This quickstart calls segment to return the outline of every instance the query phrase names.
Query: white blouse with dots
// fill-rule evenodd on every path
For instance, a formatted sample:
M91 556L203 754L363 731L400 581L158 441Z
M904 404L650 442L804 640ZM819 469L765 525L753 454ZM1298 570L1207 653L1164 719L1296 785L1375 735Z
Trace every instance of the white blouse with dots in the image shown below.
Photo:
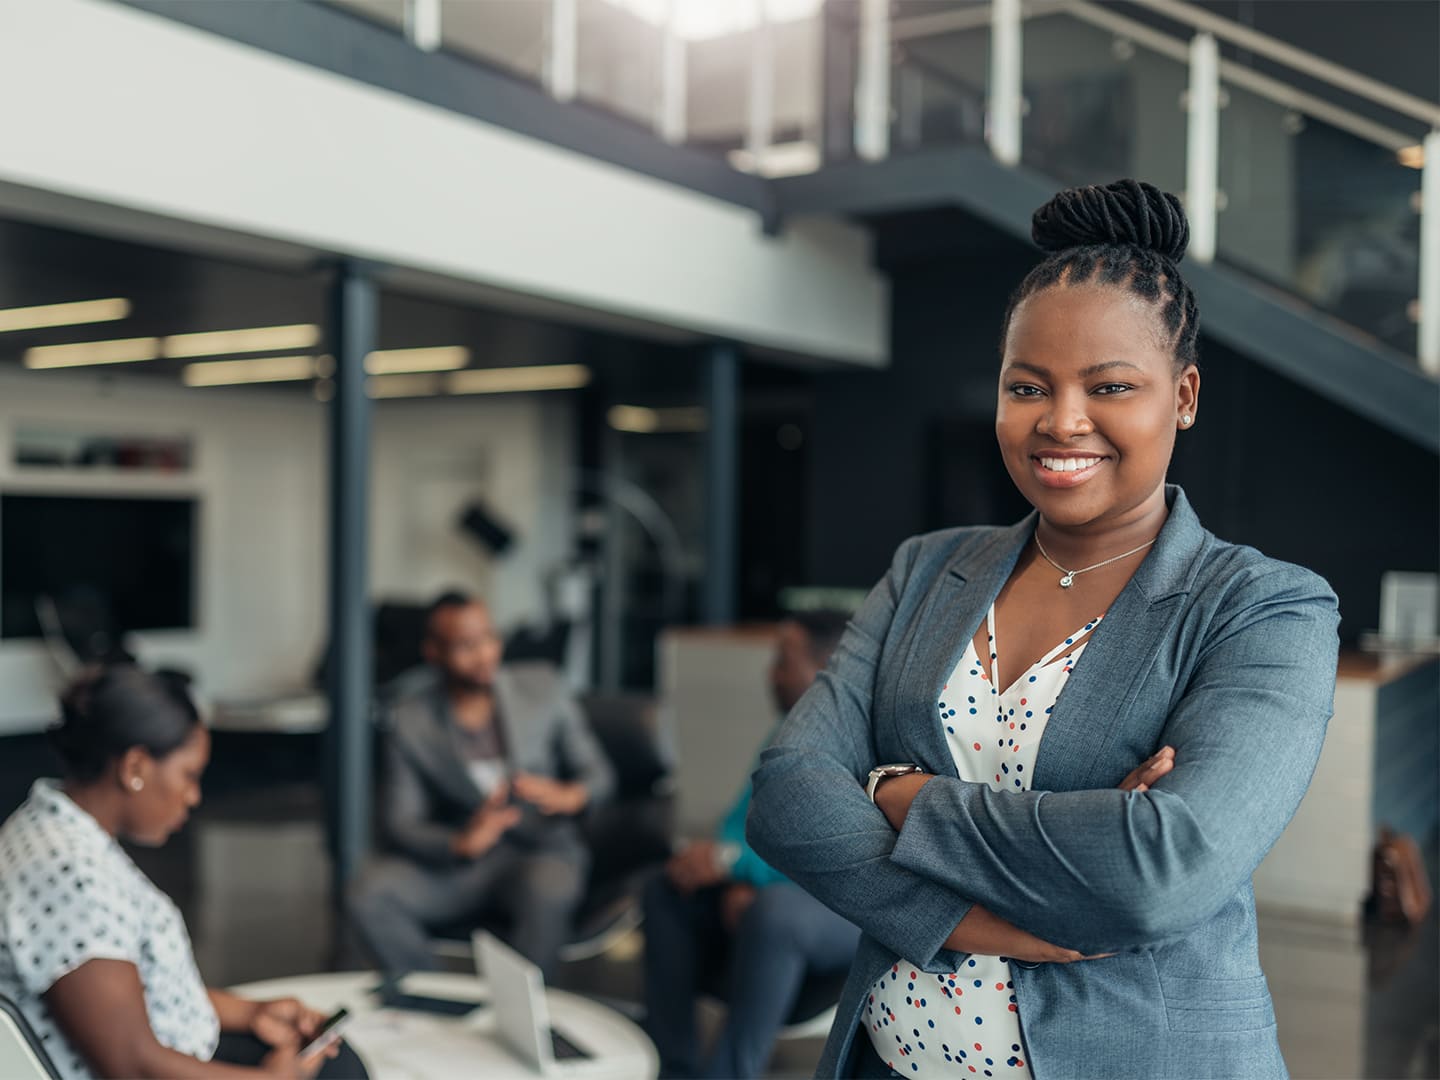
M973 955L955 973L927 974L901 957L869 990L865 1021L870 1040L880 1058L897 1074L922 1078L955 1075L1029 1080L1030 1073L1008 961L1003 957ZM993 604L987 616L989 661L979 658L972 639L942 691L938 709L960 780L987 784L995 791L1028 791L1037 752L1051 711L1086 643L1082 639L1102 621L1098 616L1024 671L1010 687L998 691L998 655Z
M205 1061L214 1056L220 1024L195 964L183 918L173 902L155 886L92 817L69 799L54 781L37 780L24 804L0 827L0 993L12 999L31 1024L64 1080L83 1080L93 1074L55 1024L41 996L62 977L92 959L117 959L135 964L144 991L149 1022L160 1044Z

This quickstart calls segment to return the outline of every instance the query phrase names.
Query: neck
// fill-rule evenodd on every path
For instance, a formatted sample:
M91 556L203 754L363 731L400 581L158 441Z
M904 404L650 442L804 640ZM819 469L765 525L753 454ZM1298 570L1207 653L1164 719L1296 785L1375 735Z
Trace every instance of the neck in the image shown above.
M111 791L112 785L104 780L82 785L67 779L61 786L61 790L70 800L87 813L113 838L119 835L123 793L117 790Z
M1139 547L1156 538L1168 517L1169 508L1166 503L1163 484L1153 495L1134 508L1118 516L1074 526L1054 523L1042 514L1035 533L1049 556L1067 570L1082 569Z

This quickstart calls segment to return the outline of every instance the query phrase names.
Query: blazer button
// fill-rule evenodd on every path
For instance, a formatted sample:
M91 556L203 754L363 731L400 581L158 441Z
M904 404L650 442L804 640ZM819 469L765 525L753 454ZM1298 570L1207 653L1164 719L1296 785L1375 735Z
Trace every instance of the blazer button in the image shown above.
M1042 966L1037 962L1027 962L1016 959L1011 959L1009 962L1027 970L1032 970Z

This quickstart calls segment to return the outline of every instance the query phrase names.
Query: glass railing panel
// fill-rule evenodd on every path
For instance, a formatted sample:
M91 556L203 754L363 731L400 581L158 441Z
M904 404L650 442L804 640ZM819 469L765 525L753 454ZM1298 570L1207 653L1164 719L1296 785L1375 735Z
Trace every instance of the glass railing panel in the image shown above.
M1068 14L1050 14L1026 20L1023 29L1023 89L1026 105L1022 131L1022 163L1058 181L1072 185L1106 183L1122 177L1138 177L1176 194L1184 191L1186 130L1182 96L1189 78L1185 62L1161 54L1112 31Z
M1404 165L1394 150L1280 104L1227 80L1222 85L1219 170L1220 210L1217 220L1217 255L1221 260L1295 294L1311 304L1412 357L1417 351L1415 304L1418 291L1421 170Z
M444 48L536 81L542 78L546 53L549 5L539 0L501 0L495 3L484 0L442 0L441 34Z
M891 118L890 143L891 153L962 143L983 143L985 136L985 113L989 73L990 39L988 4L948 1L906 6L892 23Z
M663 30L657 23L605 0L579 0L577 31L577 97L649 127L656 122L659 105Z

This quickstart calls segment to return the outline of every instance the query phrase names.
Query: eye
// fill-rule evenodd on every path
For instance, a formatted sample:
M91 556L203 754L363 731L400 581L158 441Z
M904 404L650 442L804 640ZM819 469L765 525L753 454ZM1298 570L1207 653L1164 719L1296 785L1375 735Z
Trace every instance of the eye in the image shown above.
M1044 393L1041 389L1031 384L1018 384L1012 384L1006 389L1014 396L1025 398L1031 398L1040 396Z
M1121 383L1108 383L1095 388L1091 393L1106 395L1111 395L1116 394L1134 389L1133 385Z

